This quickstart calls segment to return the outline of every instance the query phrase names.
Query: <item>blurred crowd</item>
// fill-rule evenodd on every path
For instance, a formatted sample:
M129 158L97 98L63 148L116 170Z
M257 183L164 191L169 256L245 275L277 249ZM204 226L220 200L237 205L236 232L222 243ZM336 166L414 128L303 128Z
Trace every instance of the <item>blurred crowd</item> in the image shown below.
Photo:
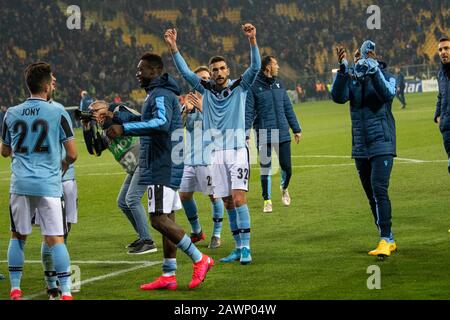
M257 28L258 41L263 53L273 53L283 64L291 66L298 76L297 80L290 79L289 87L296 92L301 88L299 97L307 97L312 94L317 98L327 97L330 70L336 66L333 48L338 43L344 45L351 51L357 48L363 40L369 38L377 43L379 55L391 66L429 64L435 63L437 58L417 53L419 46L424 43L427 31L432 30L435 37L439 39L442 30L450 28L450 18L444 1L434 0L413 1L403 0L394 1L382 0L377 2L381 9L381 30L368 30L366 25L368 4L363 1L339 0L314 1L234 0L211 1L203 0L149 0L135 1L117 0L113 2L104 0L93 1L81 0L69 3L79 5L82 10L96 11L101 18L90 26L79 31L69 30L66 25L67 17L56 1L12 0L3 0L0 18L1 31L0 46L0 106L11 106L27 96L22 71L29 62L42 59L52 64L58 81L57 99L66 105L79 105L80 94L84 89L93 97L112 100L131 101L131 90L138 89L135 74L138 58L146 51L152 50L152 44L139 44L133 34L137 28L141 28L143 32L161 36L165 28L175 26L179 29L179 49L205 65L212 55L223 54L230 63L232 75L236 77L245 70L249 61L248 44L241 35L240 25L242 21L251 21ZM123 29L107 29L102 21L112 21L119 11L124 15L131 40L128 44L123 42ZM152 10L178 10L181 14L175 22L165 21L152 14ZM241 21L232 23L223 13L230 9L240 10ZM294 2L299 10L287 13L279 13L276 6L283 3L291 6ZM236 37L235 46L224 53L222 37ZM163 56L169 73L177 75L170 57L166 52Z

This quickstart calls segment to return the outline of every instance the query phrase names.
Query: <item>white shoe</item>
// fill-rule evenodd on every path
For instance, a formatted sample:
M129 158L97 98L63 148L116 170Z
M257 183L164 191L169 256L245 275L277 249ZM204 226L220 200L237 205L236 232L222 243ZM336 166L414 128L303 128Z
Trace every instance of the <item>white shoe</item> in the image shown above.
M265 200L264 203L264 207L263 212L266 213L271 213L272 211L272 204L271 200Z
M283 189L281 190L282 192L282 201L283 205L288 206L289 206L291 202L291 198L290 197L287 189Z

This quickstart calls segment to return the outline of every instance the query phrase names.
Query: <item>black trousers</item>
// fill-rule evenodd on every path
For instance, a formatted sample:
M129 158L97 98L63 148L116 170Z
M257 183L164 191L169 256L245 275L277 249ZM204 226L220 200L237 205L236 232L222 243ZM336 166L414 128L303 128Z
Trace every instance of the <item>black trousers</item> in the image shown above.
M450 131L442 131L443 141L445 150L448 155L449 159L450 157Z
M398 91L396 95L397 97L400 101L403 107L404 106L406 105L405 95L404 94L404 89L399 91Z
M393 165L393 155L386 155L384 156L379 156L368 159L355 159L356 168L357 168L361 182L367 196L376 225L382 238L392 238L391 225L392 212L391 205L388 193L389 183L391 173Z

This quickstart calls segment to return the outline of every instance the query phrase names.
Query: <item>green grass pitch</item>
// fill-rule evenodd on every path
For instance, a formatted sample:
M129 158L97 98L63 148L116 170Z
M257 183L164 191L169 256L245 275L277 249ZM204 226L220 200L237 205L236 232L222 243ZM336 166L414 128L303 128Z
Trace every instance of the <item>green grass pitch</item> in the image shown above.
M160 275L162 255L161 239L157 231L150 229L158 244L158 253L133 257L126 254L125 245L135 239L135 234L116 204L117 193L124 177L123 171L107 151L99 159L89 155L83 145L81 132L77 131L79 155L76 171L79 194L79 223L73 227L69 240L69 249L73 263L80 268L83 284L80 292L75 294L76 299L328 299L449 299L450 276L450 232L449 191L450 181L441 135L433 122L436 94L407 95L408 105L406 110L401 110L396 100L393 107L397 127L398 155L392 174L390 192L393 210L393 227L399 251L383 262L366 254L377 245L378 235L351 156L350 116L347 105L338 105L329 101L303 104L294 106L304 131L301 145L292 145L293 163L293 176L290 188L292 203L290 207L282 207L278 185L280 177L277 173L273 179L273 191L274 213L263 214L258 165L252 164L251 187L248 197L252 223L251 245L254 263L246 266L219 263L219 259L229 253L233 245L226 214L222 236L223 247L214 250L206 249L208 241L200 242L199 249L216 259L216 264L200 287L191 291L187 288L192 272L191 260L182 253L178 253L178 291L141 292L138 287ZM0 299L8 299L9 285L6 260L9 234L8 194L9 180L9 160L1 159L0 165L0 272L8 278L0 282ZM39 295L44 287L41 265L37 263L26 263L22 283L23 295L39 299L46 299L45 295ZM209 201L201 195L196 195L201 222L209 240L212 224ZM35 229L26 246L26 260L40 260L40 229ZM367 268L372 265L379 265L381 273L381 289L369 290ZM188 224L183 211L178 211L176 220L189 232ZM90 261L103 261L104 263L85 263Z

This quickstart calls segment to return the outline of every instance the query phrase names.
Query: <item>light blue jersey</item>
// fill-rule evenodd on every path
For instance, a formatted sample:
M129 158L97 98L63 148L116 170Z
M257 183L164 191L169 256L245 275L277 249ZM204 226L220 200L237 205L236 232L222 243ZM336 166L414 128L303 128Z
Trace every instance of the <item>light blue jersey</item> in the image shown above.
M195 111L187 114L186 121L186 150L184 164L190 166L205 166L211 164L211 152L208 152L211 142L210 140L206 141L203 132L203 116L201 112L195 109Z
M68 169L62 179L63 183L65 181L75 180L75 169L73 164L70 164ZM51 104L57 107L66 112L66 111L63 105L55 101L50 101ZM62 155L61 159L65 159L66 155L66 152L64 147L62 147ZM71 119L69 115L68 116L68 120L70 127L72 130L73 132L73 124Z
M175 53L173 56L176 66L181 74L192 87L203 95L203 127L206 141L212 136L215 150L237 149L246 147L245 120L245 107L247 92L254 81L261 67L261 61L258 48L257 46L251 46L251 64L240 79L228 82L228 87L219 92L214 89L214 83L203 80L190 70L185 61L179 52Z
M21 104L8 109L4 122L4 129L2 135L2 142L12 148L12 170L10 188L10 193L21 195L53 197L62 197L61 171L61 155L62 143L75 137L69 123L70 119L66 111L52 105L43 99L31 98Z

